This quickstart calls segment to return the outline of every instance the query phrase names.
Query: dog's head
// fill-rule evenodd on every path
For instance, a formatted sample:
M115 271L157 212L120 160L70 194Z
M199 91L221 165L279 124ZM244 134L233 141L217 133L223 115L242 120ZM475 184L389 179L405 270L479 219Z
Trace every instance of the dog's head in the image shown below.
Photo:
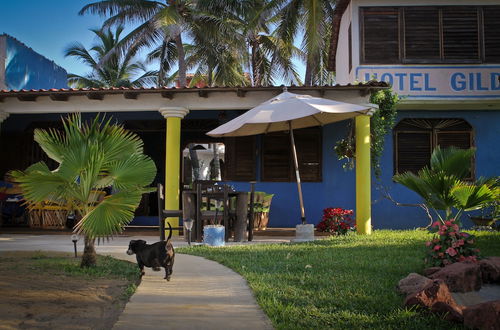
M131 255L138 252L143 247L147 244L147 242L143 240L131 240L129 244L128 250L125 252L129 255Z

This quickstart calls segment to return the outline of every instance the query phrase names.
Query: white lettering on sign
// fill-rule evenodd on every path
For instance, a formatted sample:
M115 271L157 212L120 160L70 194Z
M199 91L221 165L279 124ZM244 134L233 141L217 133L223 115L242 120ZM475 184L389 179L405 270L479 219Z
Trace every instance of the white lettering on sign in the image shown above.
M359 66L356 70L356 81L362 81L377 80L386 82L392 85L395 92L402 96L406 96L410 98L419 98L423 97L428 98L500 98L500 66L488 65L481 66Z

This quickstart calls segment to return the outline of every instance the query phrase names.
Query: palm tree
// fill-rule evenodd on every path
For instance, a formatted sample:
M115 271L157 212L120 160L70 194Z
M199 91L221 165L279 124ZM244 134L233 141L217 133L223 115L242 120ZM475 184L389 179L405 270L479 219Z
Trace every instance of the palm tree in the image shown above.
M438 217L441 221L454 218L458 220L462 212L480 209L492 202L498 197L498 188L496 185L496 179L480 179L475 182L466 181L471 172L471 160L475 152L474 148L466 150L454 148L440 149L438 146L432 153L430 161L430 166L426 167L419 171L417 175L411 172L395 175L393 179L397 182L412 190L422 197L426 205L435 210ZM441 210L445 212L445 219L443 219L437 210ZM458 210L453 216L453 209Z
M119 26L114 33L109 28L95 29L91 29L98 38L98 42L92 46L91 50L87 50L82 44L77 42L67 47L65 54L66 57L74 57L86 64L91 68L91 72L84 76L73 74L68 74L68 83L78 88L89 87L138 87L153 84L158 74L152 71L148 71L142 62L134 61L134 57L139 49L139 46L130 47L125 53L110 53L113 49L120 41L120 35L123 31L123 27ZM143 73L137 78L132 80L135 75ZM106 61L102 61L106 56Z
M273 85L277 77L284 78L287 83L300 84L300 78L292 61L293 57L301 57L302 53L299 49L279 38L271 29L277 19L274 14L280 1L256 0L233 1L229 0L222 1L200 0L197 5L200 11L217 14L222 22L215 25L224 27L215 31L216 35L211 36L205 40L198 41L201 57L205 56L215 62L217 67L223 65L227 68L236 68L236 61L241 67L240 72L245 68L250 72L251 86ZM228 59L227 53L239 54ZM207 44L216 46L211 51Z
M91 122L82 122L81 114L73 114L63 120L63 131L52 129L45 130L37 129L34 133L34 138L46 154L59 165L52 172L44 162L35 163L24 171L16 171L11 174L20 183L28 208L48 202L66 206L75 213L78 220L74 230L85 235L85 246L81 264L82 268L96 265L95 239L114 235L122 231L123 227L131 221L143 194L152 190L146 188L153 180L156 174L155 162L143 154L143 143L139 137L120 126L112 125L110 119L106 120L97 115ZM97 192L111 186L119 192L105 197L101 202L97 202Z
M277 29L277 35L286 43L293 43L295 39L299 34L299 28L303 27L302 49L305 54L306 71L304 84L309 86L316 84L322 84L331 81L331 74L325 76L326 72L327 43L330 38L335 0L320 0L316 1L302 0L276 0L276 2L282 5L279 10L279 14L280 18Z
M206 26L212 19L196 11L196 1L186 0L166 0L163 2L148 0L102 0L87 5L82 8L79 13L81 15L89 13L104 16L111 16L105 21L104 26L108 26L132 23L140 23L135 29L115 47L115 52L122 52L130 47L141 46L146 46L151 47L158 43L162 44L161 48L165 48L169 42L174 42L177 53L179 82L181 86L186 86L187 82L186 77L187 68L183 40L183 34L189 34L194 22L204 22ZM161 78L157 83L162 83Z

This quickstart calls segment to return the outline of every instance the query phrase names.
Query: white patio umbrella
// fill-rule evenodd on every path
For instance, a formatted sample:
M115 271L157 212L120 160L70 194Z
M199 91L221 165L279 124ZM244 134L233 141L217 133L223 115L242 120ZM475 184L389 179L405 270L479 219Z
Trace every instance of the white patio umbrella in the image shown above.
M284 92L250 110L243 114L207 133L207 135L214 137L244 136L262 134L279 131L289 131L291 143L298 190L301 213L302 224L306 224L306 221L298 163L294 139L293 130L296 129L323 125L351 118L361 114L368 114L374 106L365 106L347 103L316 97L291 93L285 90Z

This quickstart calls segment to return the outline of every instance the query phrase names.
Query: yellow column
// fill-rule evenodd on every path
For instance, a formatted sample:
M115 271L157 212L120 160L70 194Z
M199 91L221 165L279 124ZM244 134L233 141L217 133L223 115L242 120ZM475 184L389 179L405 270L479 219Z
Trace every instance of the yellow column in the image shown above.
M371 179L370 142L370 116L366 115L360 115L355 118L356 153L356 218L357 232L360 234L371 234Z
M180 157L181 119L190 111L182 107L174 108L161 108L160 111L162 115L166 118L166 148L165 171L165 209L170 210L179 210L180 186ZM167 218L166 221L173 227L179 227L179 222L178 218ZM173 235L178 236L180 231L174 229ZM168 233L165 234L168 238Z

